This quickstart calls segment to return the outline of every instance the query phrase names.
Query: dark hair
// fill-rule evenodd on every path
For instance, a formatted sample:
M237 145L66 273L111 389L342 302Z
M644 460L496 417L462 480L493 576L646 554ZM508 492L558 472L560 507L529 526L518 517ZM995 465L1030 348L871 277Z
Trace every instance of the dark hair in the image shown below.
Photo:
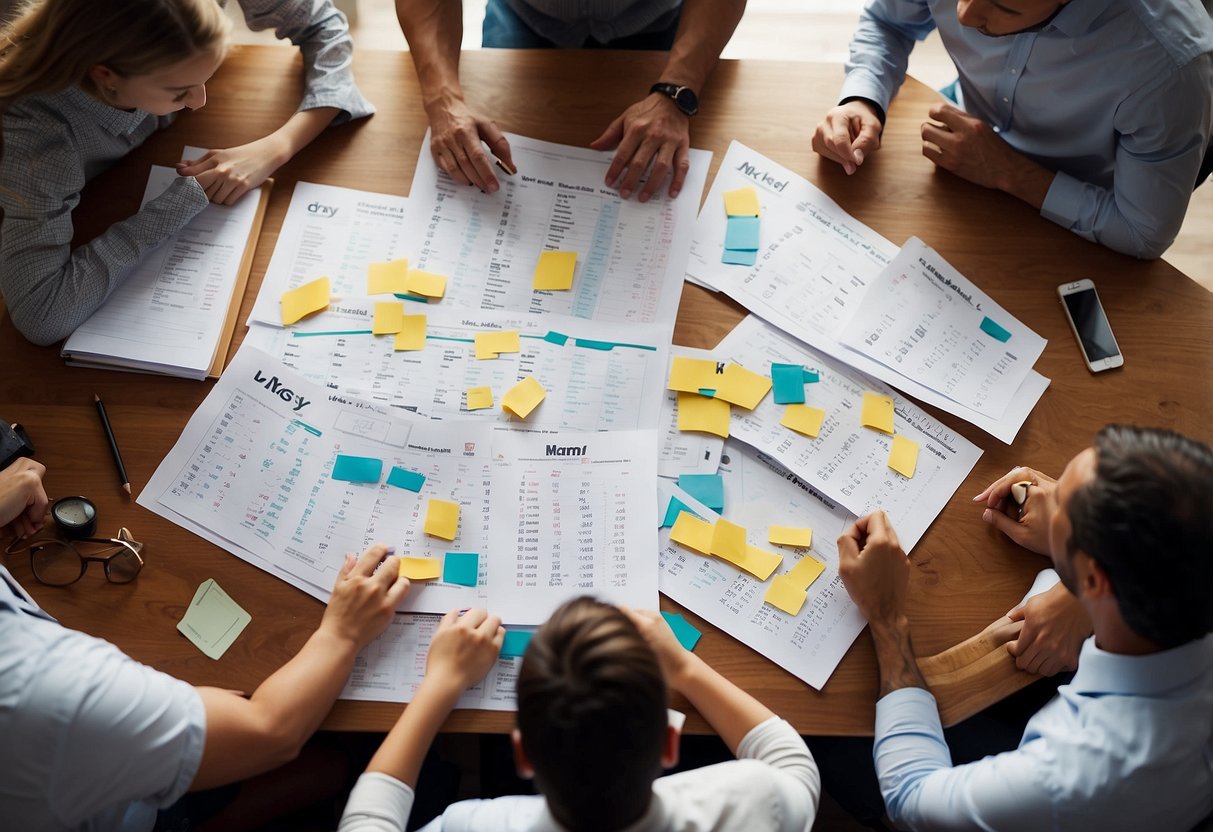
M624 827L644 814L652 797L652 783L660 774L667 720L667 688L657 657L631 621L619 609L586 596L564 603L536 633L526 650L517 682L518 702L517 720L523 747L535 771L535 782L556 819L565 826L585 832L606 832Z
M1075 491L1067 509L1072 529L1067 551L1082 550L1096 561L1109 576L1124 621L1134 632L1165 649L1178 646L1213 631L1213 453L1208 446L1167 430L1110 425L1100 430L1095 442L1097 455L1096 472L1092 481Z

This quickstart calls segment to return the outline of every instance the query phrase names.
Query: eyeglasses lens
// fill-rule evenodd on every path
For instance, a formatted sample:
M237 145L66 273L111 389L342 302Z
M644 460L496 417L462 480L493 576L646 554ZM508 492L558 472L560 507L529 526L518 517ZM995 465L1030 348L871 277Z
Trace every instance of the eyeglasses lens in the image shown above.
M132 581L138 574L142 568L142 564L138 556L132 551L124 546L111 558L106 563L106 573L109 580L114 583L124 583Z
M68 585L79 579L84 572L85 564L74 549L64 542L53 541L31 547L31 564L35 577L43 583L56 586Z

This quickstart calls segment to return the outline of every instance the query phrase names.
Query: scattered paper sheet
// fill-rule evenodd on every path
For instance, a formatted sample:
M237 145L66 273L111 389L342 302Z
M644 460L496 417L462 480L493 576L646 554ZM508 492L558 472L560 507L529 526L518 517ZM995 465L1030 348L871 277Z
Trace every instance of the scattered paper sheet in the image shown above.
M184 616L176 628L211 659L218 660L237 638L251 620L250 614L238 605L213 579L207 579L197 589Z

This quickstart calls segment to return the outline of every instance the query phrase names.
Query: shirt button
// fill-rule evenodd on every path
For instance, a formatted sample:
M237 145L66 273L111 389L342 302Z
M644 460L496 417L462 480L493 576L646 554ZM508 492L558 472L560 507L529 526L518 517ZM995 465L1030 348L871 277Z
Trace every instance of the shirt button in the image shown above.
M1011 68L1013 69L1010 69L1010 74L1014 75L1017 74L1017 70L1015 68Z
M1009 102L1009 98L1007 97L1003 97L1002 100L1004 103L1008 103Z

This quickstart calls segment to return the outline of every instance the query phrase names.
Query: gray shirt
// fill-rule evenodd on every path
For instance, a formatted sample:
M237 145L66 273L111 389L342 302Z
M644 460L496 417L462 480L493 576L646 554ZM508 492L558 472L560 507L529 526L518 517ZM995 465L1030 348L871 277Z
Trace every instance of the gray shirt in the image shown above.
M506 0L507 4L533 31L561 47L568 48L580 47L590 38L602 43L648 31L658 21L668 21L670 13L681 5L681 0Z
M73 214L85 184L172 121L172 117L115 109L75 87L51 94L27 96L13 103L4 114L0 187L0 287L14 325L29 341L49 345L69 335L103 303L145 254L186 225L208 202L196 179L184 176L133 216L114 225L89 243L72 250ZM241 6L250 29L274 28L276 35L300 46L304 56L305 90L299 110L332 107L342 110L333 124L370 115L374 109L356 88L351 69L352 44L344 16L327 0L242 0Z

